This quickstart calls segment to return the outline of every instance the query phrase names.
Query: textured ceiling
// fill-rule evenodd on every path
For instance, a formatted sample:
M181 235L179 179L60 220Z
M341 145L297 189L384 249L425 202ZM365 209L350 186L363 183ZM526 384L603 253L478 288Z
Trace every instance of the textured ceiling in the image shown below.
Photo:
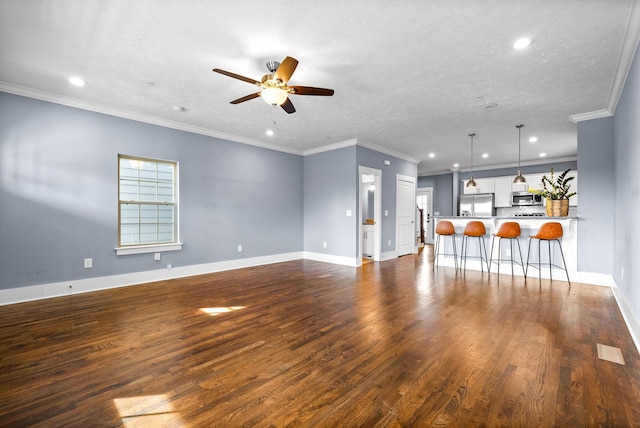
M255 1L165 0L1 0L0 5L0 90L69 104L293 152L303 153L356 139L418 161L421 174L448 171L456 161L465 170L470 164L469 132L475 132L474 168L517 165L518 135L515 125L523 122L522 163L541 163L540 152L546 152L546 160L575 158L577 151L576 126L569 116L611 110L614 105L616 79L620 80L620 64L628 64L633 51L623 46L637 43L637 29L627 30L634 0L455 0L376 1L364 0L310 2L290 0ZM257 99L233 106L228 102L256 91L256 86L211 72L212 68L220 68L259 80L266 72L266 60L281 60L290 55L300 62L289 84L334 88L334 97L290 96L298 112L290 115ZM521 36L530 36L534 42L524 51L513 50L513 42ZM75 74L89 82L83 89L69 85L67 79ZM264 135L267 128L275 128L275 136ZM538 143L527 142L532 134L538 137Z

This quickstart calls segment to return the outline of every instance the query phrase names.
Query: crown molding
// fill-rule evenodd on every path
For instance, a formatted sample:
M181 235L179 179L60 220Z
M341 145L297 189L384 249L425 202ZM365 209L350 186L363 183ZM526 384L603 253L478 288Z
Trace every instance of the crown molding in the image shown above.
M306 150L302 152L302 156L306 156L336 150L348 147L357 145L358 143L357 139L351 139L345 141L324 146L322 146Z
M606 110L614 114L635 55L640 41L640 2L636 0L632 0L620 54L608 100Z
M381 146L363 141L356 138L337 143L306 150L303 152L303 156L311 155L315 154L339 149L356 145L363 147L407 161L413 163L418 164L422 161L398 152Z
M610 90L606 108L602 110L577 114L569 116L569 120L574 123L590 120L613 116L619 100L640 42L640 1L632 0L630 8L622 44L619 55L618 61Z
M589 112L577 114L569 116L570 121L577 124L578 122L609 117L613 116L613 113L607 110L599 110L597 111Z
M105 106L47 92L12 84L6 82L0 81L0 91L17 95L85 110L108 115L187 132L258 147L266 149L298 155L302 155L302 151L294 149L267 144L259 141L248 138L225 133L193 125L186 124L157 117Z
M520 166L527 166L546 165L565 162L577 161L577 156L567 156L569 157L547 158L537 160L523 161L521 162ZM470 172L472 168L468 167L463 168L452 169L433 171L418 171L418 176L430 176L446 174L450 174L454 172ZM491 170L509 168L518 168L518 163L507 163L503 164L485 165L481 167L474 167L473 171Z
M416 164L418 164L422 161L420 159L414 158L396 151L375 144L362 141L363 140L356 139L357 145L385 154Z

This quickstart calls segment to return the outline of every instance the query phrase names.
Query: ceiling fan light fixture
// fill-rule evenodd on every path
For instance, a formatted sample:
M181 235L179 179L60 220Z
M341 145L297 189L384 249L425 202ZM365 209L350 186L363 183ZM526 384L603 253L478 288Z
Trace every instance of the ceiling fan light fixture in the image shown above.
M260 94L262 98L267 104L274 105L282 105L287 99L287 91L277 87L267 87L262 90Z

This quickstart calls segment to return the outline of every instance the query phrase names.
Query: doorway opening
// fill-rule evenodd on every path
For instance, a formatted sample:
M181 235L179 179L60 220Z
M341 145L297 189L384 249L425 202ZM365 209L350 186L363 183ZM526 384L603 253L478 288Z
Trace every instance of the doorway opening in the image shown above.
M418 244L426 245L433 244L434 240L433 219L433 187L428 187L426 188L418 188L416 192L416 200L418 225L417 236L418 236L417 240Z
M382 171L375 169L362 166L359 166L359 191L358 195L359 199L358 210L358 255L357 266L362 266L363 260L367 261L381 261L381 197L382 193L381 179Z

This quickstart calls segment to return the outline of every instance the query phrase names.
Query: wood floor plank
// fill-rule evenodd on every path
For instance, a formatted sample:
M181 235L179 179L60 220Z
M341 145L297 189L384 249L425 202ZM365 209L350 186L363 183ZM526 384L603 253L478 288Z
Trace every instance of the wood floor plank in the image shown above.
M303 427L352 426L392 427L407 426L640 426L640 358L609 288L555 281L530 279L433 266L430 246L419 254L353 268L302 260L0 307L0 425L10 427L220 426ZM625 366L597 358L596 343L621 348Z

